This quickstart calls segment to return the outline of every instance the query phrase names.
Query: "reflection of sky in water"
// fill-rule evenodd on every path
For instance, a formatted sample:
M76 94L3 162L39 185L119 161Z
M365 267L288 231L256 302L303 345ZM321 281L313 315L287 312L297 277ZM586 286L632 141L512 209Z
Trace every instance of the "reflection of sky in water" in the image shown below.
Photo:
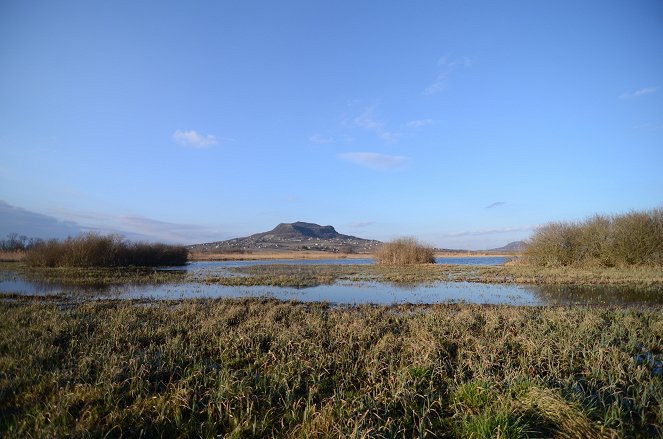
M461 302L488 304L534 305L581 303L612 303L616 304L639 303L663 303L663 295L658 292L643 292L613 287L599 287L585 288L573 286L563 287L511 285L507 284L487 284L464 282L443 282L431 284L399 286L387 283L342 281L334 284L303 288L264 286L245 286L241 287L190 283L152 285L147 284L111 286L103 289L62 287L57 285L31 282L18 279L0 281L0 292L33 295L81 293L88 297L130 299L135 298L173 299L266 296L284 300L319 301L348 304L371 303L379 304Z
M311 259L307 260L289 259L259 260L219 261L197 261L191 262L183 267L174 267L166 269L178 270L195 271L203 269L205 270L242 267L261 265L347 265L366 265L373 264L373 259L369 258L348 258L344 259ZM511 258L505 257L442 257L436 259L436 263L441 264L468 265L501 265Z
M536 305L581 303L623 304L654 303L663 303L663 291L642 291L637 289L609 286L532 286L505 284L490 284L463 282L442 282L430 284L404 285L385 283L340 281L333 284L303 288L264 286L227 286L190 282L158 284L137 284L109 286L103 288L77 287L28 281L9 271L2 271L0 275L0 292L30 295L73 294L101 298L143 298L166 299L267 296L283 300L316 301L349 304L372 303L376 304L462 302L485 304ZM333 260L307 260L194 262L186 266L185 270L191 274L226 275L230 273L229 268L250 266L268 263L314 265L335 263L344 264L371 263L370 259L339 259ZM475 264L475 261L498 258L461 258L467 264ZM501 264L505 258L499 258Z

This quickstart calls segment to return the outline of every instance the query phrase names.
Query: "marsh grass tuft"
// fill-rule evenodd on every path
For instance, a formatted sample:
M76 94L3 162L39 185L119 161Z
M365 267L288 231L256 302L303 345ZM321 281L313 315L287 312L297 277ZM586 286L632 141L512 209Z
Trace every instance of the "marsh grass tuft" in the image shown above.
M663 316L661 307L637 308L518 308L503 306L443 305L354 306L334 307L319 303L282 302L266 299L237 299L148 302L102 301L62 304L25 298L0 303L0 437L128 436L245 437L651 437L663 435L663 385L647 364L638 364L632 356L645 346L649 349L663 345L659 330Z
M423 264L435 264L434 252L433 248L417 241L416 239L405 237L383 244L375 253L374 258L377 264L384 265L400 265Z
M27 265L35 267L116 267L139 266L176 266L186 264L188 253L185 247L160 243L129 242L118 235L101 235L89 233L76 237L70 237L62 241L52 240L36 244L27 250L24 260Z

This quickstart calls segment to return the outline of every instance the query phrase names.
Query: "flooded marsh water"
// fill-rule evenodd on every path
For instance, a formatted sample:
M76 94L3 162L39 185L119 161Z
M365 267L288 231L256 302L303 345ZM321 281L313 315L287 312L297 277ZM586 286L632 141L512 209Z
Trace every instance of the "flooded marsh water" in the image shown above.
M298 266L316 271L314 266L365 265L373 263L371 259L334 259L327 260L239 261L215 261L193 262L183 267L164 268L168 272L181 274L177 281L133 283L129 282L109 285L74 285L61 282L47 282L25 277L18 272L3 267L0 271L0 293L26 295L74 295L94 299L108 298L119 299L175 299L241 297L272 297L277 299L345 304L447 303L460 302L484 304L504 304L528 306L536 306L558 304L663 304L663 292L621 286L527 285L503 283L453 282L443 281L404 284L363 280L340 279L326 283L303 287L255 285L245 286L232 286L199 280L211 277L249 276L243 270L260 269L261 265L268 266L279 265ZM505 258L438 258L438 263L466 265L497 265L505 263Z

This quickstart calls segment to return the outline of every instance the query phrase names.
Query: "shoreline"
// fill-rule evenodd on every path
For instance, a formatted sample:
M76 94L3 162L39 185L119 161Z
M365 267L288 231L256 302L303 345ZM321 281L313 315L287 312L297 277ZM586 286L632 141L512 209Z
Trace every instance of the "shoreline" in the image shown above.
M189 254L188 261L231 261L254 260L276 260L280 259L291 260L358 259L369 259L373 258L373 253L354 253L308 252L268 252L246 253L204 253L198 252ZM495 254L481 253L453 252L449 253L443 252L437 252L433 255L437 258L449 258L466 257L479 258L502 257L518 257L520 254Z

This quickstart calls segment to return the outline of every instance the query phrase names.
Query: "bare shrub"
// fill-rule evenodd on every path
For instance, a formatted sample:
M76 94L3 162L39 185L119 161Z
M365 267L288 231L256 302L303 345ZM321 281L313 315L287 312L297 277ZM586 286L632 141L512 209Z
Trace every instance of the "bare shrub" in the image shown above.
M187 260L188 252L185 247L158 243L129 242L119 235L101 235L90 233L60 241L51 240L37 244L28 250L25 257L25 262L30 266L53 267L101 267L144 266L184 265Z
M533 265L544 266L590 266L601 267L647 265L663 265L663 208L640 212L631 212L626 214L611 216L597 215L580 222L553 222L538 228L528 243L524 251L524 261Z
M415 238L399 238L393 241L384 244L378 249L374 256L375 261L379 264L384 265L401 265L418 264L435 263L434 252L434 248L418 242Z

